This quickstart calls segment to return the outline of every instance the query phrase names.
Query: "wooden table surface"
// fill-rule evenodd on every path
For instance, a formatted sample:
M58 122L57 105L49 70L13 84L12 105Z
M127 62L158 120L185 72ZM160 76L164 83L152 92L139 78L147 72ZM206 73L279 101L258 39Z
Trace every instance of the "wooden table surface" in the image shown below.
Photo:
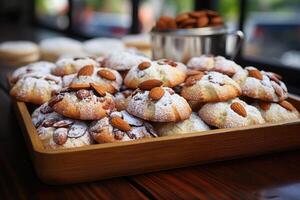
M293 200L300 199L300 150L286 152L255 157L209 164L134 176L117 178L95 182L60 186L53 186L44 184L37 178L27 150L18 124L12 108L10 98L7 93L2 87L0 94L0 199L93 199L252 199L284 199ZM3 85L5 81L5 75L9 69L0 67L1 83ZM25 37L33 37L31 35Z

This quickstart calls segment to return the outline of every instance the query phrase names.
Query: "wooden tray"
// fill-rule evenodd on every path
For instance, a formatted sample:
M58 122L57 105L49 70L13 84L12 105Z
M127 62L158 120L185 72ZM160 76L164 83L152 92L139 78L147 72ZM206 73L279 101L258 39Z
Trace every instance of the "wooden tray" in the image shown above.
M169 136L157 138L125 142L102 144L97 144L79 148L56 150L48 150L44 149L39 139L35 128L31 121L30 114L25 103L21 102L15 102L16 113L20 124L35 167L36 172L42 181L49 184L61 184L82 182L143 173L181 167L222 160L231 159L290 149L294 149L300 146L300 120L296 120L282 123L258 125L240 128L224 129L220 129L197 133L192 133L184 135ZM289 100L300 111L300 99L291 96Z

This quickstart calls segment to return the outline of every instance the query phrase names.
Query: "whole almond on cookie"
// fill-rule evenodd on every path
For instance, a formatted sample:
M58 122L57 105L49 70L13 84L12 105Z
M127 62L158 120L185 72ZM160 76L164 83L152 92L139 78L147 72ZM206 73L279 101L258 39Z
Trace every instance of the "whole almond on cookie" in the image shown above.
M269 110L269 109L271 105L271 103L263 101L259 102L259 105L261 109L265 111Z
M149 93L149 97L154 100L158 100L161 99L165 92L161 87L155 87L151 89Z
M202 80L201 79L204 75L204 73L199 71L199 73L195 75L190 76L186 79L185 84L185 86L191 86L195 84L198 80Z
M132 128L129 124L120 117L115 116L117 117L112 117L110 121L112 126L118 129L126 132L131 130Z
M96 73L99 75L99 76L108 80L115 81L116 79L116 77L111 71L104 69L100 70Z
M106 91L104 87L100 85L93 83L90 84L93 89L101 96L102 96L102 97L106 95Z
M292 104L287 101L283 101L278 104L280 105L286 109L290 111L293 111L295 108Z
M93 65L87 65L85 66L79 70L77 75L78 77L81 76L91 76L93 73L94 69Z
M151 64L150 62L145 62L147 61L140 63L138 66L139 70L143 70L148 68L152 65Z
M65 128L58 128L58 130L57 128L53 134L53 140L56 144L60 145L64 145L62 144L66 143L67 139L68 139L67 134L67 129Z
M163 85L163 82L159 80L155 79L149 79L151 80L147 80L143 82L141 82L138 86L138 88L144 90L150 90L155 87L159 87Z
M260 71L256 69L253 69L249 70L248 68L249 76L252 77L253 77L260 80L263 80L263 76Z
M243 105L237 102L233 102L235 103L232 103L230 107L231 107L232 110L238 114L243 117L246 117L247 115L247 113Z
M70 89L78 90L81 89L89 89L90 88L90 84L88 83L71 83L69 86Z

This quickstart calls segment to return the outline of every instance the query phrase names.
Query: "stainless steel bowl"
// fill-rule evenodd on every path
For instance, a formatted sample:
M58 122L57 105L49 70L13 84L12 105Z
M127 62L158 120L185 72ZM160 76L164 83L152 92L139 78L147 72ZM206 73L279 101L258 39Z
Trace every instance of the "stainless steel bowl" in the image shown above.
M234 58L240 47L243 41L244 36L242 31L230 31L224 26L220 26L216 27L208 27L202 28L184 29L161 31L152 30L151 34L152 46L152 55L154 59L166 58L185 63L192 57L197 56L204 54L221 55L226 56L226 51L227 37L230 35L234 35L238 38L236 45L232 54L232 58Z

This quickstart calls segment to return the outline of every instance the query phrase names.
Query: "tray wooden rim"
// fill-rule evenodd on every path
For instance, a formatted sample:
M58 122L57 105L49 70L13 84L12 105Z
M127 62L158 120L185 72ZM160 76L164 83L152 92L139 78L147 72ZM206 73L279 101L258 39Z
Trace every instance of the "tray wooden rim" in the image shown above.
M193 137L201 137L209 135L218 134L224 134L230 132L243 131L252 129L253 130L277 126L295 125L300 124L300 119L293 120L289 121L274 123L267 123L259 125L253 125L244 127L230 128L216 129L207 131L199 132L194 132L178 135L162 136L164 137L152 138L144 139L132 141L120 142L113 143L97 144L89 145L81 147L74 148L56 149L45 149L42 144L39 138L35 128L31 120L31 116L27 108L26 103L14 100L14 103L17 109L16 110L17 114L20 115L21 119L22 119L26 134L29 136L31 146L33 151L40 154L67 154L71 153L78 152L92 151L98 149L103 149L118 148L124 146L139 145L147 143L153 143L157 142L181 140L181 139ZM289 95L289 100L296 101L300 102L300 98L294 95Z

